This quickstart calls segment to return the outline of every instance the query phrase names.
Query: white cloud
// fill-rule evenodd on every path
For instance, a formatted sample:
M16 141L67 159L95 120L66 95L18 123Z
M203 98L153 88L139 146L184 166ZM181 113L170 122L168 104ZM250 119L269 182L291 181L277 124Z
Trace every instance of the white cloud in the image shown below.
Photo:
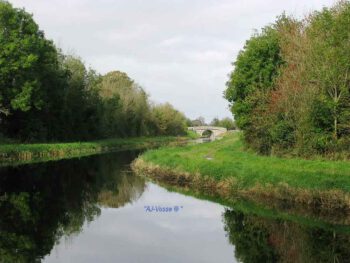
M164 48L178 46L180 44L184 42L183 37L179 36L175 36L177 37L173 37L162 40L159 44L159 47L166 47Z
M25 7L34 17L49 38L53 39L63 50L72 50L79 55L90 65L102 73L117 69L124 71L146 88L152 99L158 102L168 101L192 118L202 115L208 120L216 116L230 116L226 102L222 97L228 73L232 70L231 63L254 29L259 29L274 21L276 17L284 11L297 16L301 16L312 10L331 5L335 0L264 0L151 0L147 1L137 0L49 0L11 0L16 7Z

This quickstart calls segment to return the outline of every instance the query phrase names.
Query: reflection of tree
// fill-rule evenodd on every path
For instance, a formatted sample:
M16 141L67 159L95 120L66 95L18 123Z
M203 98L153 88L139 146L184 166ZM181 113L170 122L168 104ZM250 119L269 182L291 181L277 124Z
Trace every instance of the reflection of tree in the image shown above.
M244 263L267 262L305 262L309 263L328 262L350 262L350 236L346 234L336 233L330 229L325 229L318 227L312 227L287 221L270 219L259 217L255 215L244 215L243 213L232 210L226 210L224 215L225 229L228 233L230 242L235 246L235 252L237 259Z
M99 193L98 200L99 204L103 206L116 208L121 207L128 203L136 201L141 196L145 189L145 183L143 178L129 175L131 174L123 170L118 176L118 187L111 189L105 189Z
M125 173L120 174L121 170L134 156L125 153L84 158L80 160L68 160L57 162L51 162L43 164L28 165L15 168L4 168L0 170L0 262L34 262L38 261L50 252L52 248L62 235L69 235L80 231L84 222L92 221L100 212L98 201L100 193L110 189L119 192L118 184L122 184L121 192L129 190L133 191L132 187L126 188L122 181L126 180L132 183L134 179L127 178ZM137 188L140 196L145 186L143 182L138 182ZM125 194L123 202L127 202L127 194ZM132 198L137 196L133 194L128 195Z
M236 212L233 210L227 210L224 215L225 225L225 229L229 235L229 240L235 247L235 254L237 258L241 261L245 263L266 262L276 262L276 255L273 249L269 244L268 239L268 233L265 229L260 226L258 222L254 222L257 224L252 224L249 218L246 218L242 213Z

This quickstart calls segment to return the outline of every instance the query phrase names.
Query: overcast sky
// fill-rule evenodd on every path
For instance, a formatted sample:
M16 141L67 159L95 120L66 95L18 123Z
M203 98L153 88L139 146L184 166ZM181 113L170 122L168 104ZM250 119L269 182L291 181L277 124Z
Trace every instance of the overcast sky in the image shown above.
M15 7L24 7L29 12L33 14L36 21L45 32L47 37L54 40L56 44L64 50L80 56L90 66L103 74L113 70L124 71L145 89L154 102L169 102L192 119L202 115L209 121L216 116L220 117L231 116L227 101L222 98L228 73L232 70L231 63L252 33L254 29L259 29L275 20L276 16L285 11L296 16L301 16L312 10L332 5L335 0L97 0L9 0Z

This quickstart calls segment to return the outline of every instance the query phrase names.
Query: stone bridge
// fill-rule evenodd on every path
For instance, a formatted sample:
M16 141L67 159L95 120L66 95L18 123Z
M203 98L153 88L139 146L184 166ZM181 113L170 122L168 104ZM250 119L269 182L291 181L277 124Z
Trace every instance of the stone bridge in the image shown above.
M208 126L198 126L194 127L188 127L188 130L194 131L202 137L204 132L208 132L210 133L210 137L216 137L221 135L227 132L227 129L222 127Z

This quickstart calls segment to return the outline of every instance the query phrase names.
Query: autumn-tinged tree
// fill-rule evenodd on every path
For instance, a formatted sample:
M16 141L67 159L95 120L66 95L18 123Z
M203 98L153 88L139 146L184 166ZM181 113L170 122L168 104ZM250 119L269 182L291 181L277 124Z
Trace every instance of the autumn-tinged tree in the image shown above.
M292 20L287 24L279 27L281 53L287 64L281 71L276 90L272 95L271 104L275 115L284 116L279 120L275 120L275 124L285 123L284 136L277 133L275 146L285 148L288 136L290 142L287 146L295 148L298 153L324 153L335 152L348 147L350 113L349 94L349 62L350 57L348 29L350 25L349 18L350 5L346 2L341 2L332 8L313 13L301 21Z
M350 3L346 1L342 1L334 7L320 12L316 12L309 18L310 22L306 30L306 35L310 40L312 48L308 54L308 60L312 63L310 67L310 76L312 76L312 83L317 86L322 95L317 100L328 113L327 117L332 124L332 135L335 140L350 134L350 95L349 91L350 81L350 37L349 33L350 21Z
M231 103L237 124L244 132L244 137L249 146L262 153L290 153L303 155L318 154L324 154L334 156L341 154L348 155L350 144L350 37L349 33L350 23L350 1L340 1L333 7L324 9L313 13L301 20L283 15L273 24L251 38L238 56L229 80L225 96Z
M231 104L231 108L235 118L237 126L241 129L245 131L245 138L248 143L260 152L265 153L269 152L271 145L271 140L268 128L268 118L264 118L267 108L266 109L268 94L274 87L275 78L278 76L279 66L284 62L280 56L279 38L276 28L272 26L268 26L263 29L261 33L255 33L246 43L245 47L239 54L236 60L233 64L234 68L227 83L227 88L225 92L225 97Z
M227 88L225 92L225 97L231 104L232 110L235 115L238 127L244 129L251 125L250 116L254 108L254 103L250 98L255 96L257 91L267 91L272 89L274 80L278 73L279 66L282 62L280 54L278 35L276 31L273 27L265 27L261 33L256 33L247 41L243 50L239 54L236 60L233 64L234 68L227 83Z

